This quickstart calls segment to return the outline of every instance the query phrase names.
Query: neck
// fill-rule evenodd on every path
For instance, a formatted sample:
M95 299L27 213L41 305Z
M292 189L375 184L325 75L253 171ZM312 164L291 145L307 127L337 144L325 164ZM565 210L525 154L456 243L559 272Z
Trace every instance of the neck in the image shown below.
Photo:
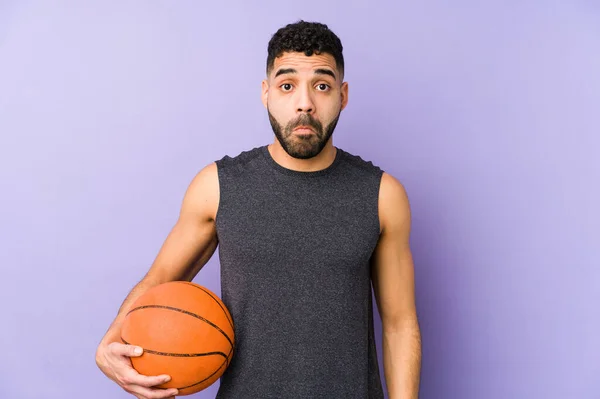
M311 172L325 169L331 165L335 159L337 150L333 145L331 138L320 153L315 157L308 159L297 159L290 156L283 148L277 139L267 147L273 159L282 166L288 169L304 172Z

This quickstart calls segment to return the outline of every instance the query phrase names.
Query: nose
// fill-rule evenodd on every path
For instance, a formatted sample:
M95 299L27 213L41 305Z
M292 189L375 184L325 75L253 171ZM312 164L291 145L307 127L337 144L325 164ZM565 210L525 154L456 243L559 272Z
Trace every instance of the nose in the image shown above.
M315 108L314 101L310 88L306 87L296 90L297 96L297 113L305 113L312 114Z

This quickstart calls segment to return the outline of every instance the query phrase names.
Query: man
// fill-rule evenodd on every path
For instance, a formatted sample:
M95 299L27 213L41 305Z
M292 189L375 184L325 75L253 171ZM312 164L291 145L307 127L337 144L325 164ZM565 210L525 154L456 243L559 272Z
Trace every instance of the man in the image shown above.
M130 356L139 356L134 347L119 342L119 331L125 315L134 300L152 286L174 280L192 280L218 247L221 263L222 299L233 315L237 343L233 360L223 375L217 398L383 398L373 329L371 283L382 320L384 372L390 399L415 399L418 395L421 356L420 333L415 308L413 262L409 246L410 212L404 187L393 177L372 164L333 146L332 135L339 117L348 100L348 84L343 81L344 67L341 41L326 25L301 21L278 30L268 44L267 77L262 83L262 99L275 135L274 142L210 164L198 173L186 192L178 220L146 275L129 294L98 348L96 360L102 372L138 398L164 398L176 395L177 390L153 388L169 376L142 376L131 368Z

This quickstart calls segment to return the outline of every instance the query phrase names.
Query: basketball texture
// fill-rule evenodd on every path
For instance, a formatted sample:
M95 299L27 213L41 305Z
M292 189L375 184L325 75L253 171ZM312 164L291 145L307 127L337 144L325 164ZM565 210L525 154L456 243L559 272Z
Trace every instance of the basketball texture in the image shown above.
M171 380L156 388L177 388L180 395L189 395L207 388L220 378L232 359L235 344L233 321L228 310L221 300L211 291L195 283L180 281L176 281L158 285L148 290L135 301L127 314L121 329L121 339L123 343L140 346L145 350L141 356L131 358L133 367L141 374L151 376L166 374L171 376Z

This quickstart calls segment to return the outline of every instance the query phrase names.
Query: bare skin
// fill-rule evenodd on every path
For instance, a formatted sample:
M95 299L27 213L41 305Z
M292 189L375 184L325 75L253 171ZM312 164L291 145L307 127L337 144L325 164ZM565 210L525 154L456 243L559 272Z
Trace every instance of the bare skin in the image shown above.
M372 258L372 279L376 300L382 323L382 341L384 372L389 398L394 399L402 398L417 399L419 390L421 363L421 337L415 302L414 264L409 242L411 223L410 207L406 192L401 183L389 174L383 173L379 195L379 214L381 229L380 237Z
M216 164L212 163L201 170L189 185L183 200L178 220L168 235L156 258L146 274L125 299L111 325L97 348L96 357L97 365L106 376L139 399L172 398L178 393L173 389L159 389L155 387L166 381L169 376L143 376L132 368L130 358L137 355L134 350L140 348L120 343L120 330L125 316L134 301L151 287L170 281L191 281L214 254L218 243L215 222L219 201L219 186ZM373 284L383 326L383 344L384 370L390 398L417 398L420 369L420 336L414 300L414 277L412 257L408 243L410 230L410 212L404 188L396 179L386 173L382 179L379 202L381 229L380 239L373 258ZM309 56L299 53L286 53L276 59L273 67L262 84L262 101L278 124L284 127L306 115L324 128L321 132L313 126L295 126L293 130L282 132L288 145L298 151L303 151L317 144L326 129L348 104L348 87L332 56L326 54ZM286 168L299 171L315 171L327 168L333 161L337 152L331 137L326 141L321 151L314 157L303 159L290 156L277 138L268 147L273 159Z

